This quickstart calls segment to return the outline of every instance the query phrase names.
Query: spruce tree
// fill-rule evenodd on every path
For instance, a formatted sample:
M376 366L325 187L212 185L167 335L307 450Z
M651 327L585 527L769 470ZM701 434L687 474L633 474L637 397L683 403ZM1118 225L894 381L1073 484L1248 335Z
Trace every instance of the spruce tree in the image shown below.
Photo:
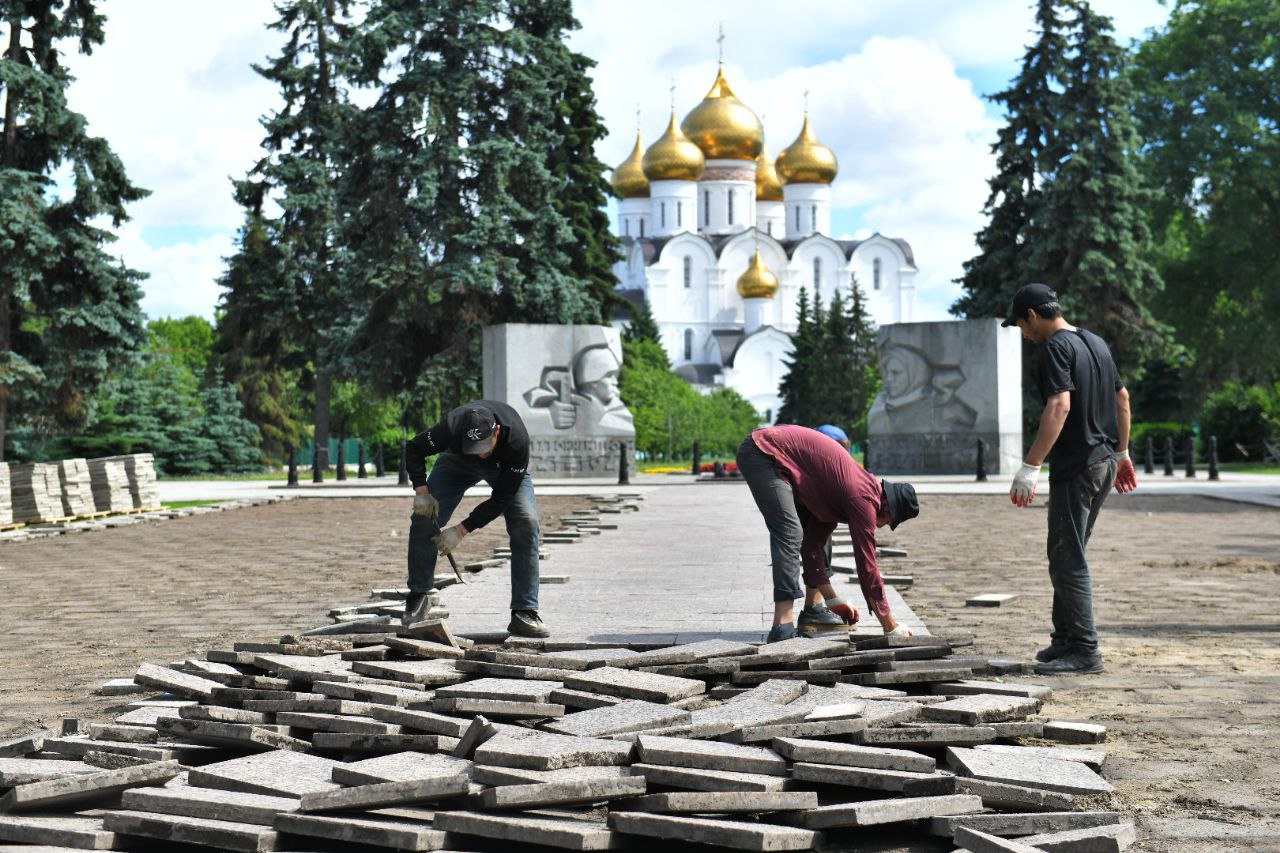
M262 465L262 455L258 448L261 437L258 428L246 419L234 385L225 381L220 370L215 369L209 383L199 394L203 412L199 432L216 445L214 470L229 472L254 471Z
M68 430L80 427L89 413L86 405L111 370L143 341L139 285L143 276L110 257L104 249L115 238L100 225L104 218L116 227L127 219L126 205L148 195L129 181L123 166L106 140L90 135L86 120L69 107L65 93L72 79L60 58L67 41L85 55L104 42L104 17L96 12L93 0L0 0L0 90L5 104L0 120L0 461L11 423L19 414L25 421ZM54 192L54 174L70 175L68 191Z
M825 362L824 316L819 296L810 303L806 288L802 287L797 300L797 331L792 335L793 349L790 359L784 361L787 371L779 387L782 404L775 419L779 423L817 425L813 420L821 403L823 389L822 374Z
M625 326L622 332L623 341L630 342L644 340L661 344L660 333L647 298L643 298L632 306L632 320Z

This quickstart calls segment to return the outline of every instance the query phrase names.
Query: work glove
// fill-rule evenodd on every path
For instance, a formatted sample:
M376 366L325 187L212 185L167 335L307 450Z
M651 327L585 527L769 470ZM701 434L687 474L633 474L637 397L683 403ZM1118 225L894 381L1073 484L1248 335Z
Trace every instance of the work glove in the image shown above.
M857 623L859 619L859 615L857 609L848 604L842 597L836 597L826 600L826 604L829 610L842 618L846 625L853 625Z
M1037 483L1040 472L1040 467L1024 463L1014 478L1010 493L1011 503L1022 508L1029 505L1035 500Z
M467 534L463 527L459 524L450 527L444 530L438 535L433 540L441 554L448 555L452 553L458 547L462 540Z
M893 630L886 632L886 636L905 637L910 637L914 635L909 628L903 623L897 623Z
M439 509L439 502L429 493L427 494L415 494L413 502L413 515L424 517L427 521L435 521L438 515Z
M1115 487L1117 491L1123 494L1133 491L1137 488L1136 470L1129 453L1126 449L1117 453L1117 471L1115 481Z

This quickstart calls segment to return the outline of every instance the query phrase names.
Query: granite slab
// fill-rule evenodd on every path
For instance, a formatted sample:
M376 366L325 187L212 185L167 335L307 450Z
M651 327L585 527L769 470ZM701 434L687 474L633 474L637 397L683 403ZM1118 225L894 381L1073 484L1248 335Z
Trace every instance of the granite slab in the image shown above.
M104 827L118 833L173 842L194 844L231 851L276 851L277 836L273 829L260 825L183 816L122 810L107 812L103 818Z
M106 770L29 783L14 787L0 798L0 813L40 808L61 807L75 803L107 797L131 787L162 784L178 775L181 769L177 761L163 761L114 770Z
M475 763L539 770L551 770L576 766L601 765L625 765L630 759L632 748L630 744L610 740L533 732L517 734L503 732L487 741L475 753Z
M682 767L709 770L727 770L768 775L786 776L786 761L773 750L760 747L739 745L713 741L666 737L641 734L638 739L637 748L640 761L646 764Z
M829 765L804 762L797 762L791 768L793 780L881 791L897 792L909 796L929 796L952 794L955 789L955 777L946 773L921 773L884 769Z
M936 759L910 750L884 748L820 740L783 737L775 739L772 743L774 750L791 761L831 765L849 766L919 773L933 773L936 768Z
M571 850L597 850L614 849L622 846L624 839L600 822L566 817L524 813L511 815L469 811L437 812L434 824L437 828L450 832L502 841L535 844Z
M635 763L630 766L632 773L644 776L650 784L693 791L722 792L775 792L787 790L791 787L786 777L722 770L709 770Z
M598 737L666 726L689 724L692 718L690 713L667 705L639 700L623 700L617 704L571 714L544 724L541 728L556 733L582 737Z
M300 801L291 797L283 797L181 785L129 789L122 794L121 808L129 810L271 826L279 813L297 811Z
M955 794L951 795L916 797L905 797L835 804L809 810L798 817L802 826L812 829L826 829L869 826L910 821L939 816L975 813L983 809L983 802L978 796Z
M277 796L300 797L307 793L332 790L339 786L332 781L332 769L342 762L306 753L287 751L273 751L241 757L190 769L188 773L188 785Z
M1062 761L962 748L952 747L947 750L947 763L962 775L991 781L1075 794L1090 794L1109 793L1114 790L1112 785L1084 764L1072 761Z
M644 794L648 788L644 776L617 776L619 777L513 785L504 785L486 789L482 795L482 802L485 809L522 809L584 804L599 802Z
M467 793L470 786L469 778L464 772L451 775L440 775L383 782L304 794L301 800L300 810L307 813L366 809L399 804L447 799Z
M20 842L24 844L61 846L76 849L110 849L115 847L116 841L114 833L104 829L101 817L84 815L0 815L0 841Z
M608 666L566 676L563 687L661 703L673 701L704 693L706 689L705 683L699 680L628 670Z
M398 752L347 763L336 764L333 768L332 781L345 785L366 785L394 781L405 781L470 774L473 762L448 755L413 752Z
M813 850L818 844L821 836L811 830L794 827L725 819L639 812L610 812L609 826L621 833L665 840L676 840L753 851Z

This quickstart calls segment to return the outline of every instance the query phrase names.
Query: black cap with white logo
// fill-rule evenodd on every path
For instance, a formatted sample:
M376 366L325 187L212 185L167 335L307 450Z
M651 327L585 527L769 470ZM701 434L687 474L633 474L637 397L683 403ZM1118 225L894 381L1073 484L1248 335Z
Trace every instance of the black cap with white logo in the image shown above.
M1058 301L1058 297L1055 291L1045 283L1032 283L1024 286L1018 290L1013 299L1008 318L1001 323L1003 327L1015 326L1018 320L1026 317L1028 311L1039 306Z
M488 452L492 445L492 439L496 426L496 420L494 414L485 407L477 406L468 406L461 415L461 427L463 432L462 445L462 453L466 455L478 455Z

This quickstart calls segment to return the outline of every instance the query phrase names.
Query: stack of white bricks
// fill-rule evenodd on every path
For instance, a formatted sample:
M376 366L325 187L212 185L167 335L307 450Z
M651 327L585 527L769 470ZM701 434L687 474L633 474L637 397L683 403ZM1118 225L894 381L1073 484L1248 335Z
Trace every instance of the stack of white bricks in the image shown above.
M64 515L71 517L90 515L96 511L88 462L84 459L66 459L58 463L60 479L61 497Z
M0 461L0 525L6 525L13 522L9 465Z
M100 458L87 461L95 507L98 512L120 512L134 508L134 503L130 488L130 481L124 460L118 458Z
M10 492L13 520L23 522L43 522L65 517L61 494L62 489L58 463L29 463L10 466Z
M160 508L160 501L155 470L154 455L149 453L141 453L101 458L99 462L119 461L124 463L131 495L133 508L145 509Z

